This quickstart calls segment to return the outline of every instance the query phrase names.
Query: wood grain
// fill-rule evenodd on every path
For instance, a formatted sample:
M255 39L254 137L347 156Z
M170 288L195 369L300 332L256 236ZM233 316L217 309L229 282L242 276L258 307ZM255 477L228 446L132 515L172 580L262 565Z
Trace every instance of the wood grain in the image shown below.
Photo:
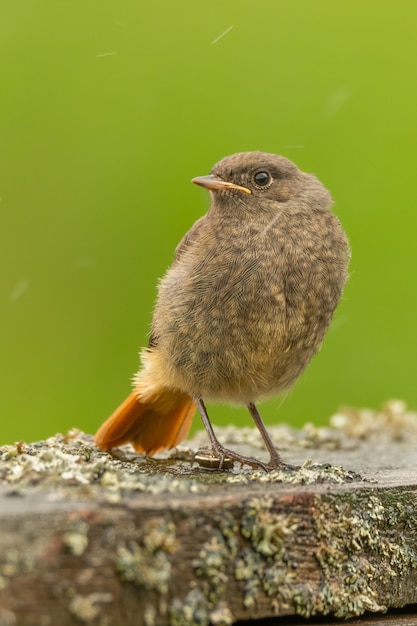
M235 466L226 471L210 470L193 461L193 455L202 442L201 436L169 457L154 459L139 457L126 448L110 454L97 450L90 436L77 432L40 442L0 447L0 625L30 626L39 624L124 626L231 624L239 620L274 618L269 624L304 624L303 617L311 619L331 615L349 619L374 612L379 620L367 616L351 623L384 626L417 624L417 617L401 614L383 616L387 609L417 603L417 462L416 458L417 420L403 408L403 416L386 417L393 409L388 407L379 412L338 416L337 428L293 430L285 427L271 429L275 440L280 442L284 457L302 468L266 474ZM262 455L259 441L251 429L217 429L224 442L246 454ZM375 429L373 423L379 420L383 428Z

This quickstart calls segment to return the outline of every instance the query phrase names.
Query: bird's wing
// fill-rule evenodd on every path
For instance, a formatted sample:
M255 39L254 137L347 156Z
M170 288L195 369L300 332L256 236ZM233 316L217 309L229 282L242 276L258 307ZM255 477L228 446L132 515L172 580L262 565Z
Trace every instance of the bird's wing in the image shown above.
M178 244L175 250L174 265L184 253L194 242L198 237L203 227L207 215L203 215L203 216L199 218L187 232Z
M199 236L202 231L206 215L201 216L187 232L176 247L173 265L175 265L181 257L186 251L196 240ZM148 349L155 348L158 344L159 339L157 334L152 327L148 345Z

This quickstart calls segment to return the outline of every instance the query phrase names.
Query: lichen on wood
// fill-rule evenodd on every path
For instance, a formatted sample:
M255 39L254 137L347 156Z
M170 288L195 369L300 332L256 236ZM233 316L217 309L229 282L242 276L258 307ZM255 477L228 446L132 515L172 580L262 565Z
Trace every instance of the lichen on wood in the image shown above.
M301 467L265 473L235 464L225 471L202 468L193 456L203 440L199 433L192 442L157 459L142 458L126 447L109 454L96 449L91 436L76 431L31 444L22 443L0 447L0 624L62 624L170 626L227 625L239 619L298 614L304 616L333 614L343 618L417 602L417 459L414 451L417 439L417 417L399 402L388 403L380 412L346 410L333 419L333 426L318 428L308 425L300 431L283 426L270 429L285 458ZM253 429L218 429L224 442L247 454L262 456L261 443Z

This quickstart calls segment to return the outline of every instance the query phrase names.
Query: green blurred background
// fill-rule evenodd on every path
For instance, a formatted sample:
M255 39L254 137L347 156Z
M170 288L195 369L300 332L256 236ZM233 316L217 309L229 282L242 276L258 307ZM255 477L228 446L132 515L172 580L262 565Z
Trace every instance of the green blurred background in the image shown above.
M157 278L162 275L181 236L208 207L208 193L190 184L191 177L208 173L214 163L228 153L254 149L281 153L316 175L330 188L353 249L350 281L324 346L285 401L277 398L263 406L266 422L323 423L342 405L377 406L390 397L401 397L416 409L416 255L417 39L415 33L417 6L416 0L389 2L382 0L254 0L159 2L124 0L40 0L36 2L2 1L0 11L1 95L0 99L1 393L0 443L42 438L74 426L93 432L130 390L130 379L138 365L138 349L147 342ZM251 423L245 411L219 406L210 410L215 422Z

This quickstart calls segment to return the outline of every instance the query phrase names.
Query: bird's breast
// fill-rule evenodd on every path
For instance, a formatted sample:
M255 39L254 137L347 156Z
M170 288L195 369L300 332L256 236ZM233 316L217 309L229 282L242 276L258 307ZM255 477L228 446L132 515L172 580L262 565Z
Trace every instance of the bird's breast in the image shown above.
M244 235L223 232L214 245L191 248L170 268L160 284L153 328L159 338L158 348L164 353L169 375L178 386L189 393L237 401L241 398L253 400L262 395L267 395L290 385L320 345L340 296L346 276L346 269L334 249L326 243L314 247L314 231L303 241L298 241L292 229L290 238L277 228L271 228L262 235L260 228Z

